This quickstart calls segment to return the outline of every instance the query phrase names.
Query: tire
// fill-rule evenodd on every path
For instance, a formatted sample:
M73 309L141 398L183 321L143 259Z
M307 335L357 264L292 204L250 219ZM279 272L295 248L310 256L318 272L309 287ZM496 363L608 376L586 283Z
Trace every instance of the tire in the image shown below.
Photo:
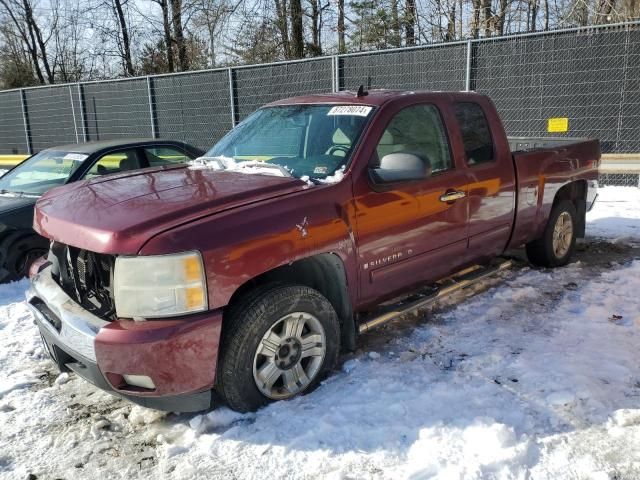
M23 230L13 230L6 233L1 237L0 242L0 264L4 264L11 246L17 241L31 234L31 232Z
M526 251L529 261L534 265L546 267L557 267L566 265L570 260L574 252L576 243L577 219L577 212L573 203L568 200L562 200L553 208L546 226L542 237L531 242L526 245Z
M10 254L12 245L16 242L29 235L30 232L23 230L11 230L11 231L3 233L0 239L0 283L6 283L20 279L7 267L6 261Z
M231 408L240 412L253 411L273 401L289 399L297 395L312 391L326 374L335 366L340 348L340 329L337 314L328 300L317 291L305 286L272 284L259 287L231 307L224 318L220 353L218 362L216 390Z
M32 262L47 252L49 243L46 239L38 235L26 232L26 235L9 236L0 245L0 255L2 259L2 269L6 270L6 274L2 281L5 282L19 280L27 275Z

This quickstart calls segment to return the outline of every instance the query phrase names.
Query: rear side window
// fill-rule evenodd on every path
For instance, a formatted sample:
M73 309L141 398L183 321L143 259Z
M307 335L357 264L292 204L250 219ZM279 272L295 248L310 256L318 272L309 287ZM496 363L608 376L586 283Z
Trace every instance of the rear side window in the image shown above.
M488 123L483 111L479 104L468 102L454 103L454 109L462 134L468 165L475 165L493 161L494 159L494 148Z
M108 153L100 158L91 168L86 174L84 178L88 179L104 175L139 169L142 168L135 148L121 151Z
M191 159L183 152L177 149L170 147L154 147L152 148L145 148L144 151L145 156L150 166L154 167L179 163L185 163Z

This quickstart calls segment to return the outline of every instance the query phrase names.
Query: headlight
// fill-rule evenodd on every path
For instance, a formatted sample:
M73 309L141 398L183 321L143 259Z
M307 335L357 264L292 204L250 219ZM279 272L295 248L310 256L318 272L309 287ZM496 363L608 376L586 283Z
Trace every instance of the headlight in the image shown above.
M187 252L171 255L116 257L114 277L114 296L117 316L121 318L153 318L174 316L182 314L204 311L207 307L207 299L206 284L202 259L199 252Z

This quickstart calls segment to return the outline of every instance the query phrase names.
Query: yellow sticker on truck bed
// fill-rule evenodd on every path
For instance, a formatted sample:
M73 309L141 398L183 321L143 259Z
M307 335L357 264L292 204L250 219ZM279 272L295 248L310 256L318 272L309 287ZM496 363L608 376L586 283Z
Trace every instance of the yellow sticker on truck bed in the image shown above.
M566 117L557 117L553 118L548 118L548 127L547 129L549 133L563 133L568 132L569 123L569 119Z

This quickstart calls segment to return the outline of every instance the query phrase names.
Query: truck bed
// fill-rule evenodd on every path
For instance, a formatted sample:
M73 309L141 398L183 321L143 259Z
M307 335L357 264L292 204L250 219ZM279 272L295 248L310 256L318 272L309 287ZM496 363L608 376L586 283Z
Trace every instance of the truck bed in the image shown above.
M507 137L512 154L513 153L538 149L544 149L558 147L564 147L578 143L589 141L591 139L584 137Z
M600 155L599 140L571 138L532 138L512 137L508 139L511 147L517 182L517 202L516 217L510 247L516 247L537 238L541 235L552 206L556 191L549 186L549 182L562 183L584 180L583 188L587 188L587 182L597 180ZM579 226L579 231L583 230L583 226Z

